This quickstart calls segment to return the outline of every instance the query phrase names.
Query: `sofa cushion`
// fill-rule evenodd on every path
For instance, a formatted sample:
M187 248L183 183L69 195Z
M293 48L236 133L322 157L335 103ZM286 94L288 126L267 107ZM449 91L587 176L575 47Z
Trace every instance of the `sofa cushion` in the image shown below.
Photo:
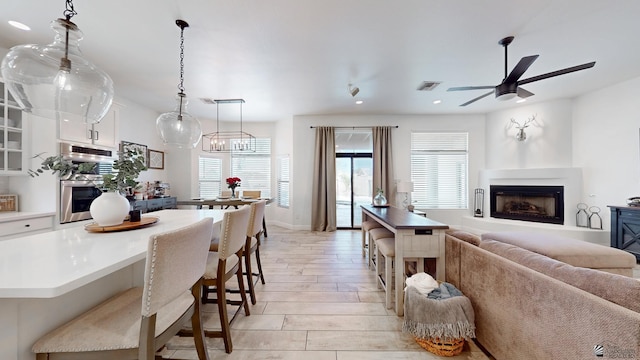
M477 235L473 234L460 230L448 229L450 230L446 230L445 234L452 236L469 243L477 246L480 244L481 238Z
M587 268L576 267L527 250L517 246L497 241L485 240L480 244L481 248L541 273L588 292L609 301L634 311L640 312L640 302L638 298L640 294L640 280Z
M525 249L535 252L574 266L596 269L613 269L622 268L631 269L635 266L636 260L632 254L621 250L574 239L548 234L529 232L494 232L482 234L481 239L484 240L490 239L518 246Z

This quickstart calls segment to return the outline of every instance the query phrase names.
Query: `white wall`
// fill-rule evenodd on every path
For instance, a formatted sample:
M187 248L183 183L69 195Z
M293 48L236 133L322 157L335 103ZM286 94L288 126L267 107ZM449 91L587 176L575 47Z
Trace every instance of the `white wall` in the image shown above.
M578 97L573 104L573 145L572 152L573 166L582 167L584 182L584 198L587 205L600 207L604 229L610 229L610 212L606 205L625 205L628 197L640 195L640 161L639 140L640 118L640 77Z
M485 123L485 115L361 115L357 116L343 115L315 115L313 116L295 116L293 120L293 147L295 156L291 167L295 169L292 195L292 201L294 210L293 219L294 228L309 229L311 222L311 195L313 180L313 171L315 136L315 130L309 126L398 126L392 133L395 178L403 180L410 179L410 135L412 131L469 131L469 209L461 210L430 210L426 213L430 218L449 224L460 224L461 216L470 214L473 203L472 193L477 183L477 172L484 167Z
M572 100L564 99L511 109L487 114L486 129L486 169L547 168L562 167L570 167L572 162L571 158L572 148ZM511 126L510 118L513 118L521 124L535 115L536 119L525 131L528 138L522 142L517 141L515 137L517 130L515 126Z

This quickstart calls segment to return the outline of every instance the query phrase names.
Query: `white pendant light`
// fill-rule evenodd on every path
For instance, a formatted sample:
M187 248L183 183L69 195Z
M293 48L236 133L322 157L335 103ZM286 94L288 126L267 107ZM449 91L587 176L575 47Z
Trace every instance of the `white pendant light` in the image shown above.
M177 102L176 107L173 111L164 113L159 116L156 121L156 127L164 143L168 145L183 148L195 148L200 140L202 133L200 122L194 117L188 113L186 108L188 101L185 93L183 84L184 80L184 29L189 26L188 23L182 20L176 20L176 24L181 30L180 55L180 81L178 87L179 91L176 98Z
M82 120L87 123L97 123L105 116L112 103L114 92L112 80L108 75L82 56L78 43L82 38L82 33L70 19L76 14L71 0L66 0L65 18L52 21L50 26L56 33L53 43L46 45L23 45L12 47L3 60L1 66L2 77L9 91L23 110L39 116L60 120Z

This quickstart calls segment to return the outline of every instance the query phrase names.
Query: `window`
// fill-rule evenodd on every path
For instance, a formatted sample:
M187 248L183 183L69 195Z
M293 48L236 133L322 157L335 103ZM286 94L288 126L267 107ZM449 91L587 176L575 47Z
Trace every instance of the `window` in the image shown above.
M411 133L411 179L414 184L413 201L416 207L428 209L466 209L468 205L467 177L468 149L468 133L416 133Z
M199 159L199 197L205 199L214 199L220 195L222 179L222 163L221 159L212 157L205 157L201 156Z
M279 158L279 163L277 185L277 203L279 207L288 208L290 204L289 199L289 189L290 191L289 183L290 179L289 160L289 156L287 155Z
M231 176L241 178L241 188L235 190L260 190L262 197L271 197L271 138L256 138L256 152L231 151Z

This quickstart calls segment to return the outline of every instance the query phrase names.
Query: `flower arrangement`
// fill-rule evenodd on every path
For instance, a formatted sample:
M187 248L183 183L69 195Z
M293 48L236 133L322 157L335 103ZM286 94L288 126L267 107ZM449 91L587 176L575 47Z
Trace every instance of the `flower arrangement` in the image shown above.
M226 179L226 183L227 183L229 189L235 190L235 188L240 186L241 179L237 177L230 177Z

